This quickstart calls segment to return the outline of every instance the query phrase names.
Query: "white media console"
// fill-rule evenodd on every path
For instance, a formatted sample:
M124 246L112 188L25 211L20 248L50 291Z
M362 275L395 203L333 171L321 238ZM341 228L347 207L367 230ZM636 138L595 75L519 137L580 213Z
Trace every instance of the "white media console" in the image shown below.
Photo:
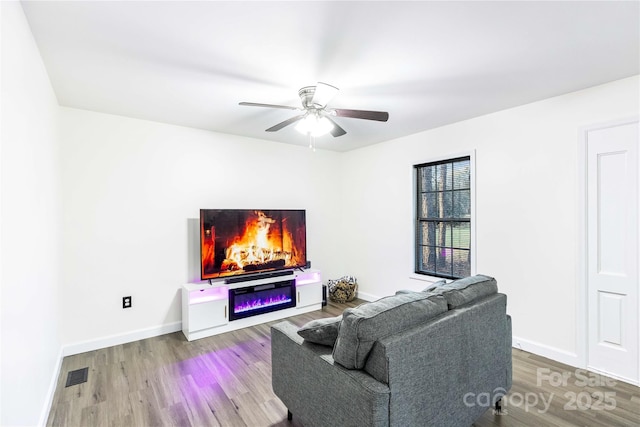
M190 341L291 316L321 309L322 305L322 281L320 271L313 269L308 269L303 271L296 270L289 275L256 279L234 283L216 282L210 283L189 283L182 286L182 330L186 338ZM281 282L287 280L295 280L295 290L296 306L253 316L230 321L229 292L232 289L242 288L250 286L258 286Z

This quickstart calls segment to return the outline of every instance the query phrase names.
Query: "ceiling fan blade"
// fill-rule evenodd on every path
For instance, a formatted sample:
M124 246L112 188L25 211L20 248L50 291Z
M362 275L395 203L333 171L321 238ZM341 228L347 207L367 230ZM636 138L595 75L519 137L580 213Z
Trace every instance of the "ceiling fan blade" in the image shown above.
M341 127L333 120L325 115L326 118L332 123L333 127L330 132L331 133L333 137L338 137L346 134L347 132Z
M388 120L389 116L388 112L374 111L361 110L341 109L334 109L336 116L340 117L344 117L362 119L380 121L385 122Z
M281 105L267 104L248 102L240 102L239 105L246 106L262 107L273 108L284 109L295 110L299 110L299 108L297 107L285 106Z
M318 82L316 86L314 94L311 103L319 107L325 107L337 93L339 89L331 85L322 82Z
M294 123L305 117L305 114L301 114L303 115L296 116L279 123L265 130L268 132L274 132Z

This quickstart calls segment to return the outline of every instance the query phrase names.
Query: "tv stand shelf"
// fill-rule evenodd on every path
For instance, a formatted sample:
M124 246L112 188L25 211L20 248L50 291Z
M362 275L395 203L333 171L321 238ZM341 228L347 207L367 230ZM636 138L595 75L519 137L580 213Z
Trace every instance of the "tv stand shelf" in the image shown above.
M308 269L303 271L296 270L289 275L270 277L233 283L215 282L188 283L182 286L182 330L186 338L190 341L259 324L321 309L322 305L322 281L320 271L315 269ZM295 280L295 290L296 306L240 319L229 321L229 290L239 288L280 282L287 280Z

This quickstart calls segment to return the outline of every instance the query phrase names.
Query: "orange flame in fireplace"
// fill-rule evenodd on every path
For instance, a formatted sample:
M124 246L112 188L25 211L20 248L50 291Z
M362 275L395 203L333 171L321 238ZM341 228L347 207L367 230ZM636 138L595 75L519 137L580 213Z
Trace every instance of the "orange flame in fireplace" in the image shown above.
M221 270L234 270L245 269L249 264L268 268L271 263L287 266L296 265L299 256L295 247L293 238L290 230L288 230L286 218L279 223L260 211L255 211L255 216L247 219L242 236L236 239L226 250L225 259L222 263Z

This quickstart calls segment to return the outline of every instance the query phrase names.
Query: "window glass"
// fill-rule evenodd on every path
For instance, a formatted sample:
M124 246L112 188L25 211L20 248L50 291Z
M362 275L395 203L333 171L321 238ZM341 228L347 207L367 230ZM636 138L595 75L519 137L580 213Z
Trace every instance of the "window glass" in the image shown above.
M470 156L448 160L416 165L416 218L415 269L417 273L446 278L457 278L469 276L471 272L471 166Z

